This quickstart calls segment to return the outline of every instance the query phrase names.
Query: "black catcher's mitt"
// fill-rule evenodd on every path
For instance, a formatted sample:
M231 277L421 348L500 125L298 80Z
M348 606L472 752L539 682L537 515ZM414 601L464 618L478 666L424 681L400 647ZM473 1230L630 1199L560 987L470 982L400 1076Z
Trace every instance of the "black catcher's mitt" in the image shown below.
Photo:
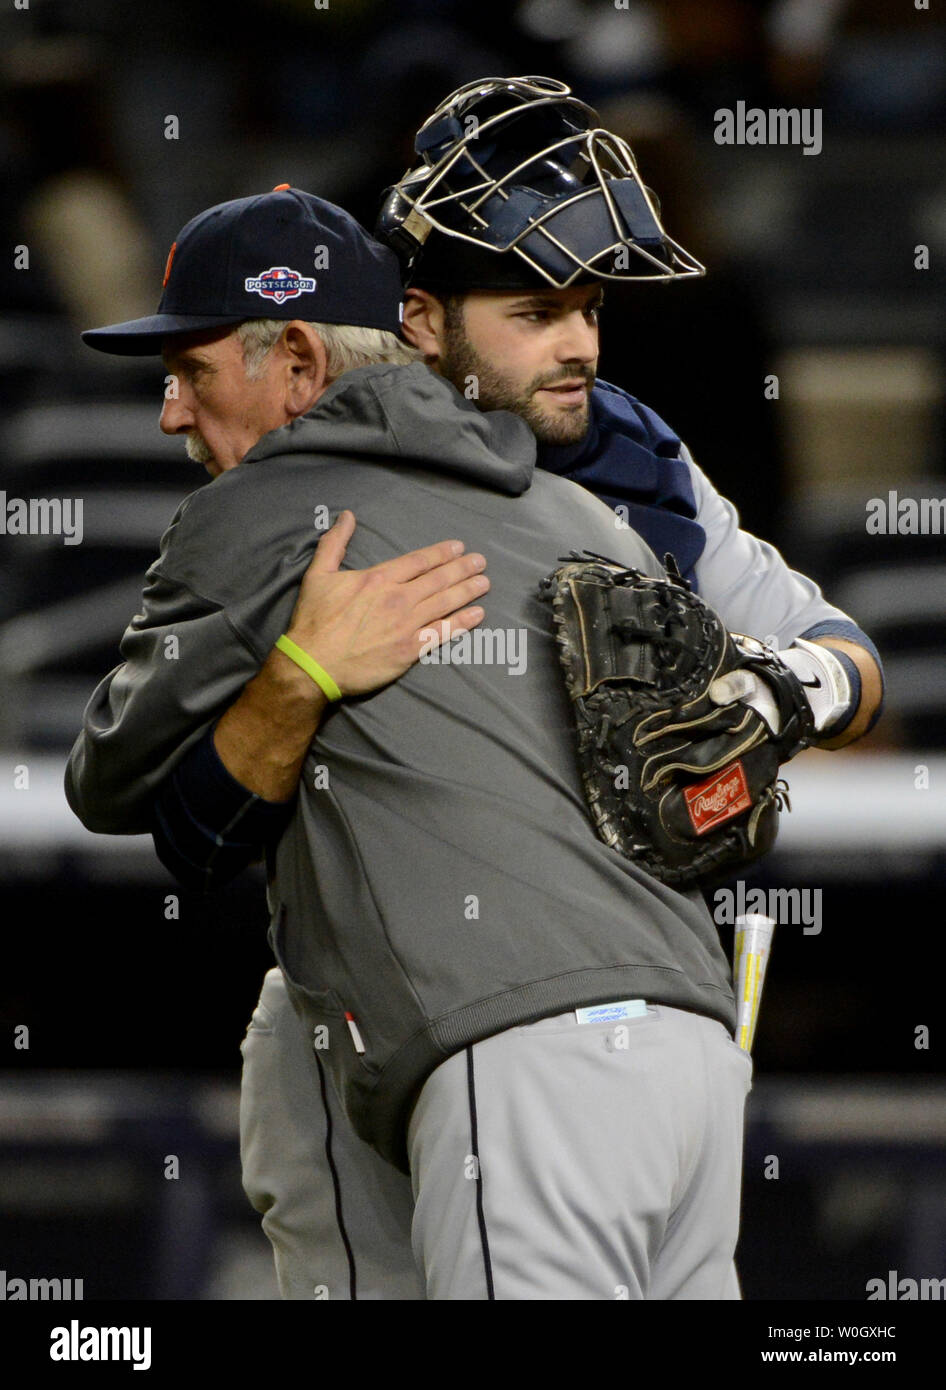
M590 811L600 837L667 884L682 888L717 881L767 851L774 842L788 785L778 778L779 767L808 745L814 730L810 706L797 677L759 640L728 633L720 617L682 580L672 556L666 556L667 578L653 578L588 551L573 557L541 582L539 595L551 604L567 687L576 716L580 770ZM711 698L710 687L718 677L743 668L763 678L773 691L778 711L777 734L755 709L738 700L720 705Z

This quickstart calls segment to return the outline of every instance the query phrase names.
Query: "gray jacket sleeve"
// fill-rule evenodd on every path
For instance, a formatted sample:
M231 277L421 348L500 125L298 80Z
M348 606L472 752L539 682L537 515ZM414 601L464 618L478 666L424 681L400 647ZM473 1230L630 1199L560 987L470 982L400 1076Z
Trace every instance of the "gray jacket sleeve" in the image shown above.
M826 601L817 583L790 568L775 547L740 528L737 510L720 495L683 445L680 455L690 466L697 505L697 519L706 532L706 546L694 570L701 595L717 610L729 630L761 638L775 636L779 647L788 646L792 640L824 621L855 622L846 613Z
M200 524L208 512L197 494L183 505L162 541L161 555L147 573L141 609L126 629L120 649L123 660L96 688L85 711L83 729L72 750L65 776L66 797L73 811L90 830L117 835L149 832L154 795L179 760L239 694L256 672L290 617L298 585L311 554L293 557L293 563L253 565L257 580L242 584L243 596L228 595L214 584L212 564L204 571L216 592L203 592L195 586L201 568L194 559L210 543Z

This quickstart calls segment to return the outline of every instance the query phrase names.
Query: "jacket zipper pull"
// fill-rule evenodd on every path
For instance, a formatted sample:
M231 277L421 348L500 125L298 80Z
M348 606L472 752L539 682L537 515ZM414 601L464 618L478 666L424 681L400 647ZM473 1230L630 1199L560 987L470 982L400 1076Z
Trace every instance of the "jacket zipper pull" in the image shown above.
M365 1048L359 1030L351 1013L346 1010L345 1017L348 1027L356 1052L360 1055L365 1054Z

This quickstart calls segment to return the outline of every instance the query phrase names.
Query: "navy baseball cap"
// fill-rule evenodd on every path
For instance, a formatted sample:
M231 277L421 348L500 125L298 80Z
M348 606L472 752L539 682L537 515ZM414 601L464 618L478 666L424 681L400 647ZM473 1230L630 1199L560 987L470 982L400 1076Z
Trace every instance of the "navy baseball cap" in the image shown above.
M270 193L230 201L208 209L188 222L171 248L165 271L162 296L156 315L82 332L82 340L92 348L118 355L159 355L164 338L238 324L248 319L293 319L376 328L400 334L402 287L399 263L394 253L377 242L344 209L304 191L281 184Z

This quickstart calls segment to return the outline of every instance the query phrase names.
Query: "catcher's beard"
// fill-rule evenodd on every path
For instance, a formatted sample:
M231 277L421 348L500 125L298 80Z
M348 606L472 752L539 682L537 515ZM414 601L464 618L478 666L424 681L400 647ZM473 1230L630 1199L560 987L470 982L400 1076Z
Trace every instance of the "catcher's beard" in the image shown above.
M556 371L544 372L521 390L480 355L466 336L461 315L447 313L445 317L443 343L439 364L441 372L463 394L468 389L470 376L475 378L477 393L474 399L481 410L511 410L525 420L541 444L559 446L579 443L585 436L589 426L588 396L581 406L558 411L544 408L534 394L543 387L553 386L565 379L582 378L590 388L594 380L593 369L582 363L562 364Z

